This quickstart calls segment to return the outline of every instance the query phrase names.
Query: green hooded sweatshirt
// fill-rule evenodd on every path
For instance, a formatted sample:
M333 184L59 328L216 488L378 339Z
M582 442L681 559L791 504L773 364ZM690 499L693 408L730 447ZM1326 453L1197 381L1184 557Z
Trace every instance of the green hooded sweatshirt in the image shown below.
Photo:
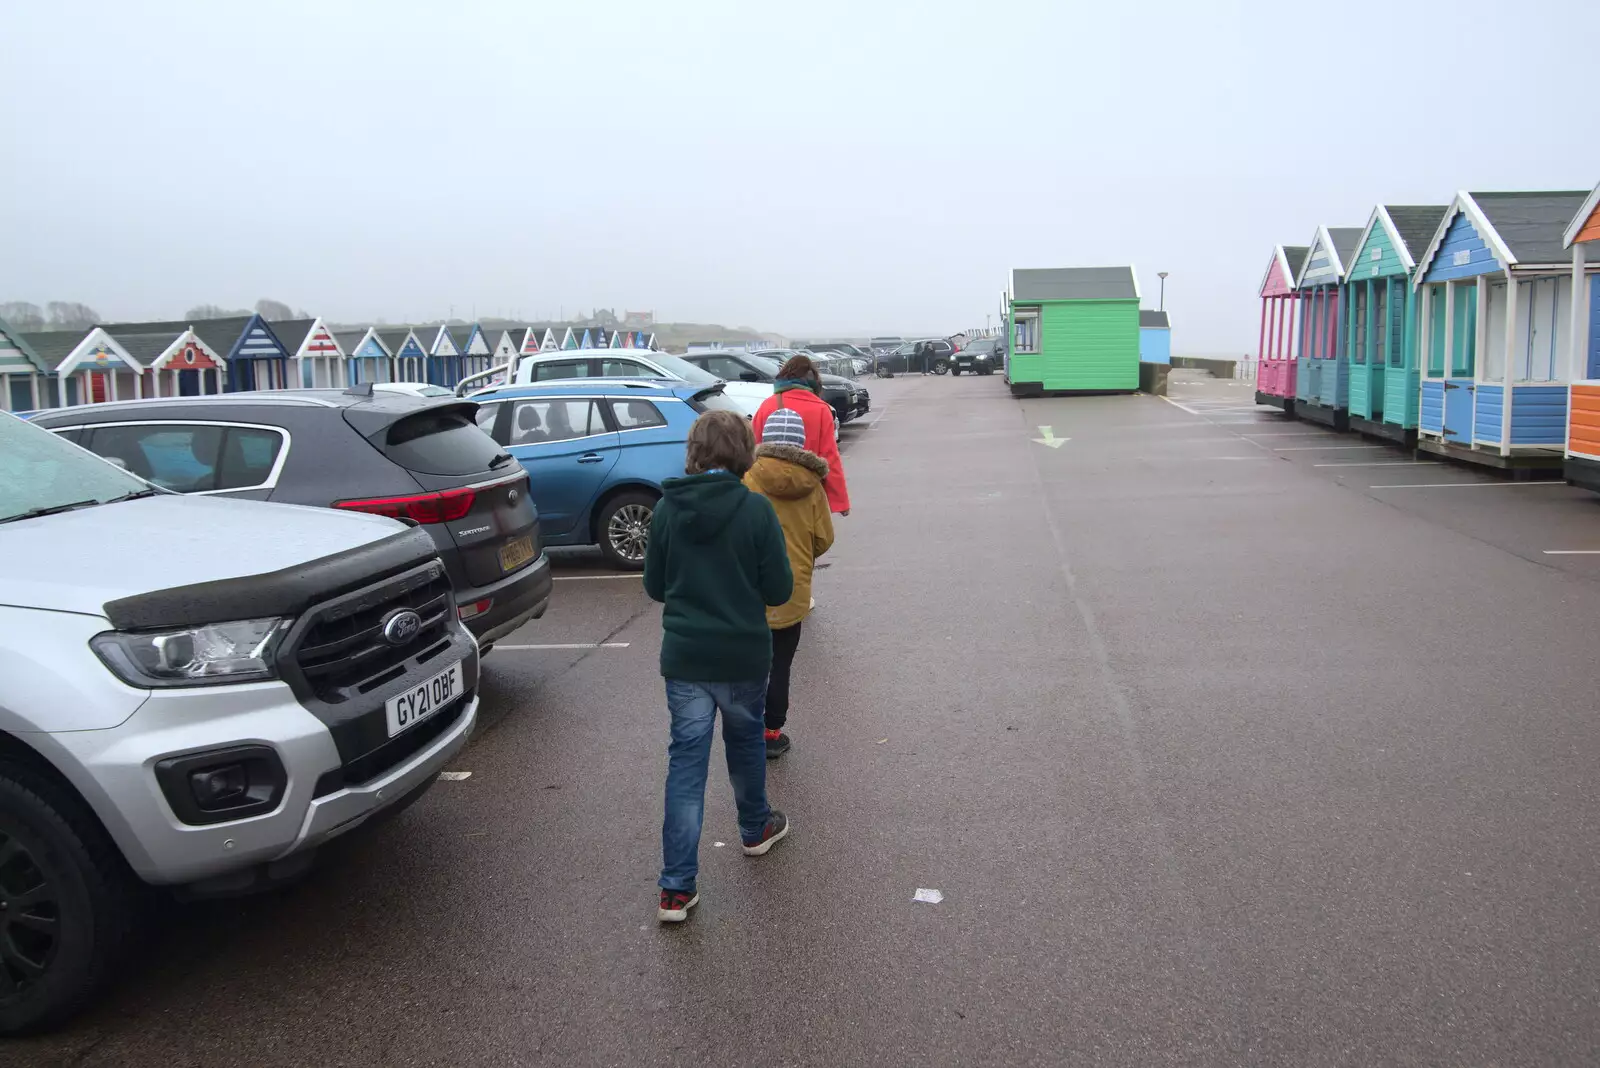
M773 651L765 608L788 602L794 585L783 532L770 501L746 489L737 475L717 472L664 481L664 496L655 509L645 560L644 585L650 598L664 603L660 666L663 677L688 681L725 682L762 679L769 673Z

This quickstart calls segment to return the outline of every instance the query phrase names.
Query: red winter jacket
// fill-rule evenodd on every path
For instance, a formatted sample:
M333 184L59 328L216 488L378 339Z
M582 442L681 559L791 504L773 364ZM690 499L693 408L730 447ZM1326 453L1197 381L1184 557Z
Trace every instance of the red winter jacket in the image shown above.
M805 449L815 454L828 464L828 473L822 483L832 512L841 513L851 509L844 471L835 436L835 415L827 402L809 389L792 387L781 390L763 402L752 420L756 443L761 444L768 415L780 407L795 410L800 414L805 426Z

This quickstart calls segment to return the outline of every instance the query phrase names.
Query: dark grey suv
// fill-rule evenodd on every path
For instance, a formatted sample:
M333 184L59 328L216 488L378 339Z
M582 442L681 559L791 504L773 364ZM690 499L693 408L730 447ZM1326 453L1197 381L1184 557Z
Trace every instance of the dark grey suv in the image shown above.
M153 399L82 406L37 413L31 421L105 457L154 484L173 491L354 510L393 517L420 525L434 540L453 587L457 613L483 649L546 611L553 583L525 470L476 425L477 404L456 398L424 398L356 386L348 391L296 390ZM253 547L241 542L237 551L248 555Z

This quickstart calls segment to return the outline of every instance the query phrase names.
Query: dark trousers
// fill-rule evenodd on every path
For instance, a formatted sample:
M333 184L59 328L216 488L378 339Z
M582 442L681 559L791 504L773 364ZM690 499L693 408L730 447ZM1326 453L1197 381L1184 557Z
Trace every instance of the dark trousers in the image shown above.
M767 689L764 723L766 730L781 730L785 724L789 707L789 694L791 669L801 635L802 623L797 623L791 626L772 630L773 658Z

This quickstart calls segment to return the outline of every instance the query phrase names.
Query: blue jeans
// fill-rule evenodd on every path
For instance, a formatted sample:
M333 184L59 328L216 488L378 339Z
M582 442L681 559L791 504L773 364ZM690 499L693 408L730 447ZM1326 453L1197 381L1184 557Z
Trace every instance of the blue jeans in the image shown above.
M698 850L703 820L705 792L716 711L723 712L723 733L728 769L738 811L741 838L751 840L760 838L771 812L765 789L766 760L763 716L767 680L762 678L738 682L696 682L668 679L664 682L671 719L671 735L662 836L663 868L659 884L662 889L686 891L695 889L698 870Z

